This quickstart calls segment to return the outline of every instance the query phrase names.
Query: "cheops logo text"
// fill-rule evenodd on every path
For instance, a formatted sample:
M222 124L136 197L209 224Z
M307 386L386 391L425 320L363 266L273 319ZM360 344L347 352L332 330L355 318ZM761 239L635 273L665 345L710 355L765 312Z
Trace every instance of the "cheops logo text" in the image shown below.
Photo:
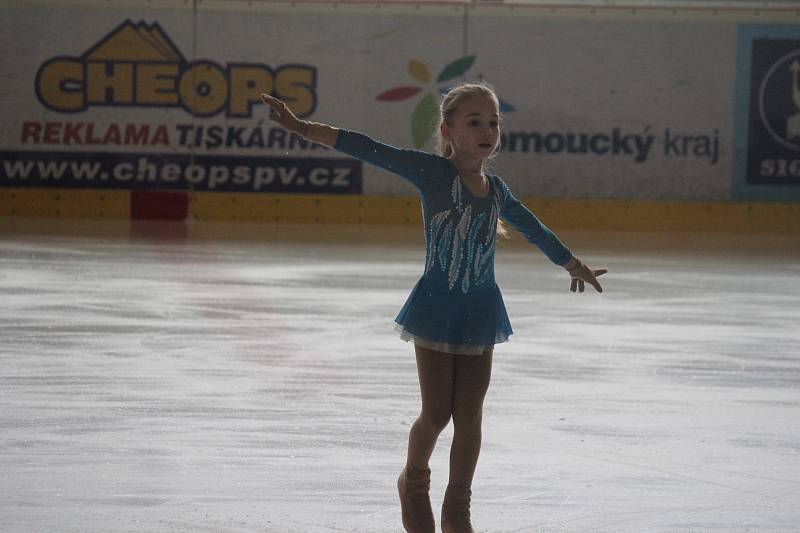
M227 117L251 118L253 105L260 103L260 93L266 92L286 101L299 117L309 116L315 110L317 73L315 67L299 64L288 64L275 68L259 63L230 63L223 65L207 59L188 61L158 24L134 23L127 19L79 57L58 56L45 61L38 70L35 81L36 93L42 104L52 110L65 113L82 112L93 106L181 107L193 116L206 117L225 111Z

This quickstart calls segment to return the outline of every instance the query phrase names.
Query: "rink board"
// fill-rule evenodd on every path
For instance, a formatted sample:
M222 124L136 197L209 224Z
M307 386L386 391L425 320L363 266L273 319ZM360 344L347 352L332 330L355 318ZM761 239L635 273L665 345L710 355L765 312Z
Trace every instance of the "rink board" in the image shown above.
M0 217L18 217L195 220L209 222L244 222L409 225L421 225L422 215L421 204L417 198L389 196L343 196L282 194L266 195L243 195L219 193L190 193L182 207L166 206L159 216L135 216L133 193L128 191L0 189ZM522 201L547 225L556 230L564 229L649 231L654 230L773 233L800 233L800 205L793 203L761 202L686 202L598 200L594 199L573 200L530 198L523 197ZM177 208L183 216L174 216Z

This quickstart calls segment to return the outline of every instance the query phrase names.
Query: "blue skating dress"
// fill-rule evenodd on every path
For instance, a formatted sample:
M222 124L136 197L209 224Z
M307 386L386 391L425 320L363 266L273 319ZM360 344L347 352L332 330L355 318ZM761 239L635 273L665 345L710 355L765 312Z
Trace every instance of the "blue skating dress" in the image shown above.
M413 184L421 194L426 246L426 261L423 274L395 319L395 327L402 339L432 349L449 353L478 355L507 339L513 332L500 291L494 278L494 262L498 216L524 235L527 240L540 248L551 261L560 266L566 265L572 255L570 250L515 197L500 177L488 174L490 193L484 197L475 197L464 184L456 168L450 159L421 151L398 148L381 143L361 133L340 129L334 149L403 177Z

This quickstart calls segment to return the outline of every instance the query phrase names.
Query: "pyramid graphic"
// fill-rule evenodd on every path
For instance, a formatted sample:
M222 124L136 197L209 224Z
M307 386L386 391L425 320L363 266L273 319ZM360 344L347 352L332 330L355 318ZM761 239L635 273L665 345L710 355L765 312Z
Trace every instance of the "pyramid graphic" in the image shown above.
M158 24L154 23L148 26L144 21L135 24L130 20L126 20L101 39L81 56L85 60L106 61L157 61L186 63L185 59L178 49Z

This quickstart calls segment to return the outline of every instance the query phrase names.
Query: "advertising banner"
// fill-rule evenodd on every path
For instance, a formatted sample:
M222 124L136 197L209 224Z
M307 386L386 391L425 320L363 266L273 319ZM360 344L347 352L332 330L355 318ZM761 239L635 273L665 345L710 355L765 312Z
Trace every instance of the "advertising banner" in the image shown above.
M359 131L398 147L435 151L435 125L440 95L461 81L485 80L495 86L502 105L502 148L490 165L521 196L662 200L800 200L798 83L800 40L797 26L761 27L726 21L649 20L534 17L532 12L486 8L473 12L462 6L308 5L208 2L195 10L183 3L116 6L21 4L5 8L0 44L9 52L0 57L5 78L0 100L6 124L0 135L0 186L150 189L270 193L413 195L414 188L400 178L288 133L270 121L258 95L263 91L285 100L299 117Z
M4 72L12 72L1 101L8 122L0 144L5 186L26 187L142 188L211 191L361 194L362 188L361 164L287 132L266 119L259 93L266 92L288 101L299 117L311 117L319 107L317 91L319 59L308 53L299 53L291 46L271 46L261 41L266 29L283 27L282 18L262 14L254 20L237 12L194 12L190 9L101 9L30 6L10 8L3 34L6 47L19 50L18 54L3 56ZM26 31L36 26L45 37L38 41Z

